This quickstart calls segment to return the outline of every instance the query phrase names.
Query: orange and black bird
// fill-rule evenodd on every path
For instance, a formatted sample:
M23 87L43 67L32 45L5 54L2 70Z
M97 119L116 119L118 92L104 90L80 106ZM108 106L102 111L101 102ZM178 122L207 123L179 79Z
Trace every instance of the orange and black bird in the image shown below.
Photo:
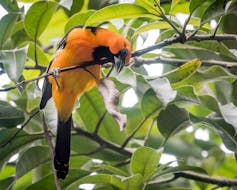
M70 148L70 141L72 121L72 111L78 97L82 95L96 85L101 77L101 61L105 59L112 63L116 67L118 72L123 68L123 66L128 64L131 56L131 46L128 40L122 36L116 33L106 29L98 27L88 27L84 28L80 26L76 26L69 31L62 39L54 56L47 70L48 73L59 71L61 69L84 64L88 62L94 63L84 68L79 68L59 73L55 76L49 75L44 81L42 98L40 104L40 109L44 108L48 100L53 97L58 116L57 131L55 149L54 165L57 173L58 178L64 179L67 176L69 168Z

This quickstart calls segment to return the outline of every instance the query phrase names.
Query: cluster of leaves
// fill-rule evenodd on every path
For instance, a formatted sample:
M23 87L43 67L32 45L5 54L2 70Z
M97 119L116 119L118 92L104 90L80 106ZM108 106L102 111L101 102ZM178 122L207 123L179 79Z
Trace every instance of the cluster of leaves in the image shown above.
M159 43L178 35L183 43L174 42L163 46L161 53L142 53L141 60L135 59L132 66L123 70L119 75L112 74L112 79L121 93L121 99L128 89L133 89L138 99L137 103L131 107L120 107L121 112L127 115L128 122L126 128L121 132L113 117L107 113L103 99L96 88L83 95L75 109L73 117L75 125L81 127L73 129L69 177L61 183L63 189L76 189L80 184L91 183L95 184L94 189L163 189L176 187L204 189L212 185L195 182L191 183L184 179L175 180L178 172L191 171L197 173L230 177L236 176L237 168L233 155L227 154L220 148L222 143L231 151L237 152L236 124L237 120L237 95L236 68L233 63L237 63L236 40L223 41L219 42L215 39L215 35L225 33L237 34L237 26L232 24L236 21L236 1L202 0L173 0L171 4L152 0L138 0L130 4L120 4L116 1L73 0L49 1L19 1L30 3L30 8L25 11L16 0L2 0L0 4L8 12L0 21L0 73L8 75L12 82L3 87L8 87L15 83L34 78L45 72L56 43L60 37L72 27L76 25L94 26L104 23L108 28L125 36L132 42L134 52L137 48L137 39L145 41L147 37L147 32L154 29L161 33L154 43ZM55 189L48 146L45 140L44 135L41 116L37 111L41 93L38 86L40 81L29 83L16 89L9 91L5 100L0 101L0 189ZM55 136L56 116L52 100L45 109L46 121L53 137ZM144 68L146 64L156 64L160 61L166 63L163 67L163 75L158 77L150 77ZM166 153L175 156L178 166L171 167L172 162L164 164L160 163L161 155ZM195 41L186 39L196 35L211 36L212 41ZM209 136L209 140L203 140L195 137L199 129L204 129ZM189 15L186 23L182 24L178 18L181 13ZM217 27L213 29L210 25L211 21L217 23ZM232 65L232 68L225 68L217 65ZM184 131L186 127L192 128L191 132ZM185 63L183 66L176 68L176 64ZM120 19L115 22L105 22L113 19ZM14 154L18 158L9 160Z

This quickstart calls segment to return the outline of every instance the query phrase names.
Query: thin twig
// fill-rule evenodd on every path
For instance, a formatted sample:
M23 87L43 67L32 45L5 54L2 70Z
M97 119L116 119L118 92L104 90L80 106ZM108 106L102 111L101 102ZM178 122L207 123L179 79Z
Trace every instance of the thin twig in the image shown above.
M152 128L154 124L155 120L154 119L151 123L151 125L150 125L147 133L144 139L144 141L143 145L145 146L148 140L152 130Z
M223 17L224 16L221 16L212 34L213 36L217 36L216 35L217 32Z
M185 21L185 22L183 26L182 35L185 35L187 26L192 16L192 13L190 13L188 17Z
M11 138L8 138L10 139L6 142L0 145L0 148L2 148L9 144L15 137L16 139L16 137L24 128L31 120L33 117L39 113L39 110L35 111L34 113L29 116L29 117L21 126Z
M153 115L159 108L160 110L160 107L158 107L156 108L143 119L140 123L132 132L125 140L122 144L121 147L122 148L126 147L129 142L134 136L137 132L147 120L147 119Z
M96 142L102 146L102 144L104 148L108 148L115 151L120 153L128 157L131 157L132 153L129 151L123 148L119 147L119 146L108 141L104 139L96 134L92 133L89 132L84 130L84 129L77 127L75 127L74 130L75 130L77 134L87 137L92 140Z
M43 78L47 77L51 75L54 75L54 73L52 72L44 74L43 74L37 77L27 80L22 81L18 83L13 86L7 88L1 89L0 88L0 92L6 92L17 88L25 85L31 82L33 82ZM89 61L79 65L76 65L72 66L59 69L59 72L64 72L80 68L83 69L88 66L93 66L91 65L99 64L101 65L109 62L109 60L107 59L105 59L95 63L94 61Z
M36 65L32 66L25 66L24 69L29 70L45 70L48 68L46 66Z
M54 148L52 143L50 134L49 133L47 125L45 119L44 112L42 115L42 120L44 132L45 138L47 143L49 147L49 151L51 160L53 173L54 175L54 179L57 190L61 190L62 189L61 186L59 179L58 179L56 171L54 167Z
M105 117L107 112L107 109L102 115L98 121L96 125L95 129L93 133L96 134L98 134L99 129L101 125L101 124Z

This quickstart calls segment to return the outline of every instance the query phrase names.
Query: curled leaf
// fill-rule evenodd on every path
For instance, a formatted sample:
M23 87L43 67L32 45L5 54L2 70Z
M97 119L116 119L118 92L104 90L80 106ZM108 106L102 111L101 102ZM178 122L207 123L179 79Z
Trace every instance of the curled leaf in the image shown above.
M120 128L121 132L125 127L127 122L127 118L125 114L120 113L117 106L118 106L119 98L119 92L116 88L114 82L108 79L108 78L104 78L100 80L98 84L98 89L104 100L105 106L107 110L112 116L118 124Z

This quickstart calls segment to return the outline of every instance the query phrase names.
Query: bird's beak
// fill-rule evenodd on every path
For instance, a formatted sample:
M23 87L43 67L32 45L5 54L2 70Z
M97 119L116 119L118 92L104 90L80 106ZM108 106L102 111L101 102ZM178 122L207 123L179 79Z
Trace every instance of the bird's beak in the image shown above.
M126 48L125 48L121 50L118 54L114 56L114 65L115 63L116 71L119 73L122 69L125 64L126 60L126 59L128 52Z

